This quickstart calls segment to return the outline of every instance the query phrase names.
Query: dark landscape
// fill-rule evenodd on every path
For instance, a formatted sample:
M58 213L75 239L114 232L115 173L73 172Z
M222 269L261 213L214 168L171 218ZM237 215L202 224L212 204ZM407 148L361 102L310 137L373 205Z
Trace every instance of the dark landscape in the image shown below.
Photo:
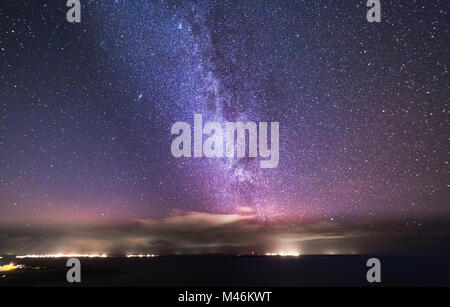
M178 287L284 287L307 286L374 286L366 281L366 261L372 256L352 256L340 255L283 257L206 255L208 256L165 256L150 258L133 258L117 257L81 259L82 269L82 282L75 286L120 286L157 287L161 286ZM387 256L379 258L382 264L382 282L375 286L450 286L450 257L403 257ZM66 259L42 259L14 259L14 263L26 265L26 268L4 273L0 279L0 286L74 286L66 281ZM8 262L8 258L4 255L3 262Z

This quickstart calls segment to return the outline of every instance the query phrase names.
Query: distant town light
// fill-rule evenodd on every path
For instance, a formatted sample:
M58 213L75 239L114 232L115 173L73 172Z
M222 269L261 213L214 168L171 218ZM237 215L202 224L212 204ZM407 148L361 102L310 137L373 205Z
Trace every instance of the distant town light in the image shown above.
M65 254L59 253L57 254L39 254L21 255L19 255L15 257L19 259L28 258L104 258L109 257L105 254Z
M143 258L152 257L156 257L159 255L153 254L127 254L126 257L129 258Z
M300 256L300 253L296 252L278 252L276 253L267 253L264 255L269 256L280 256L284 257L287 256L296 257Z

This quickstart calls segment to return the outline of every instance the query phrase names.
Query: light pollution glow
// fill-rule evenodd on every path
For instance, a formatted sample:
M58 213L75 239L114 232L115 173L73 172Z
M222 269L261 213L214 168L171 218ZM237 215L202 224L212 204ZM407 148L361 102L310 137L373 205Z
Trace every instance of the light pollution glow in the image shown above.
M40 254L20 255L19 255L15 257L19 259L28 258L105 258L109 256L106 254L65 254L59 253L57 254Z
M406 232L393 231L389 224L375 231L366 224L348 226L347 224L336 221L326 221L295 223L276 222L263 224L257 222L257 218L249 208L238 214L217 214L201 212L178 212L169 217L138 219L130 223L107 223L94 227L83 224L57 224L48 227L45 233L40 232L40 225L34 225L30 227L0 225L0 255L18 255L16 259L31 258L112 257L111 255L135 257L149 257L146 255L203 254L214 253L236 255L250 254L272 256L332 254L356 254L377 252L364 244L368 239L377 240L377 236L385 236L386 248L391 252L398 252L408 243L403 240L403 245L396 240L399 235L405 236ZM423 240L414 244L414 249L424 249L433 241Z
M156 257L159 255L151 254L127 254L126 257L129 258L147 258Z
M71 257L78 258L105 258L110 257L106 254L64 254L60 253L58 254L41 254L19 255L16 256L17 259L34 258L73 258ZM281 251L279 252L270 252L263 254L266 256L291 256L295 257L300 256L300 253L293 251L284 252L286 251ZM126 254L125 257L130 258L148 258L157 257L160 255L154 254Z
M300 253L296 252L274 252L270 253L266 253L265 256L279 256L286 257L284 256L296 257L300 256Z

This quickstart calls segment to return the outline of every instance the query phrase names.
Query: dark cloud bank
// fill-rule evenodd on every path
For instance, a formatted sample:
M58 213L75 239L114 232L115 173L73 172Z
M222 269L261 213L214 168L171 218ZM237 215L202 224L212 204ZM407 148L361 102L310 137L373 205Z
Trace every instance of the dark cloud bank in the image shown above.
M320 221L294 224L278 223L265 224L257 223L254 215L236 214L213 214L194 212L190 212L159 219L145 219L119 223L87 224L70 224L47 226L32 226L4 225L0 226L0 254L91 253L123 254L132 253L180 254L220 253L235 254L295 253L306 254L401 254L424 255L450 255L450 229L446 224L435 221L431 224L419 225L408 225L398 222L373 225L367 224L354 224Z

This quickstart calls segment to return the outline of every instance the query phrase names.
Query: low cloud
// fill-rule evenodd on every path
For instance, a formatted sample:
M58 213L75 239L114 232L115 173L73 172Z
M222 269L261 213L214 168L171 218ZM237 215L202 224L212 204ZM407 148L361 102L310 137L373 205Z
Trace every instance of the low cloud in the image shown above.
M103 224L36 226L26 227L16 226L0 226L0 254L90 253L126 254L133 253L180 254L226 253L237 254L291 253L308 254L352 254L375 253L432 253L436 251L448 253L449 240L448 231L442 231L441 235L430 235L420 232L399 232L392 226L387 225L378 231L371 230L367 225L352 225L321 221L299 224L276 223L270 224L259 223L251 211L243 210L238 214L215 214L196 212L179 213L173 216L157 219L142 219L125 222L118 222Z

